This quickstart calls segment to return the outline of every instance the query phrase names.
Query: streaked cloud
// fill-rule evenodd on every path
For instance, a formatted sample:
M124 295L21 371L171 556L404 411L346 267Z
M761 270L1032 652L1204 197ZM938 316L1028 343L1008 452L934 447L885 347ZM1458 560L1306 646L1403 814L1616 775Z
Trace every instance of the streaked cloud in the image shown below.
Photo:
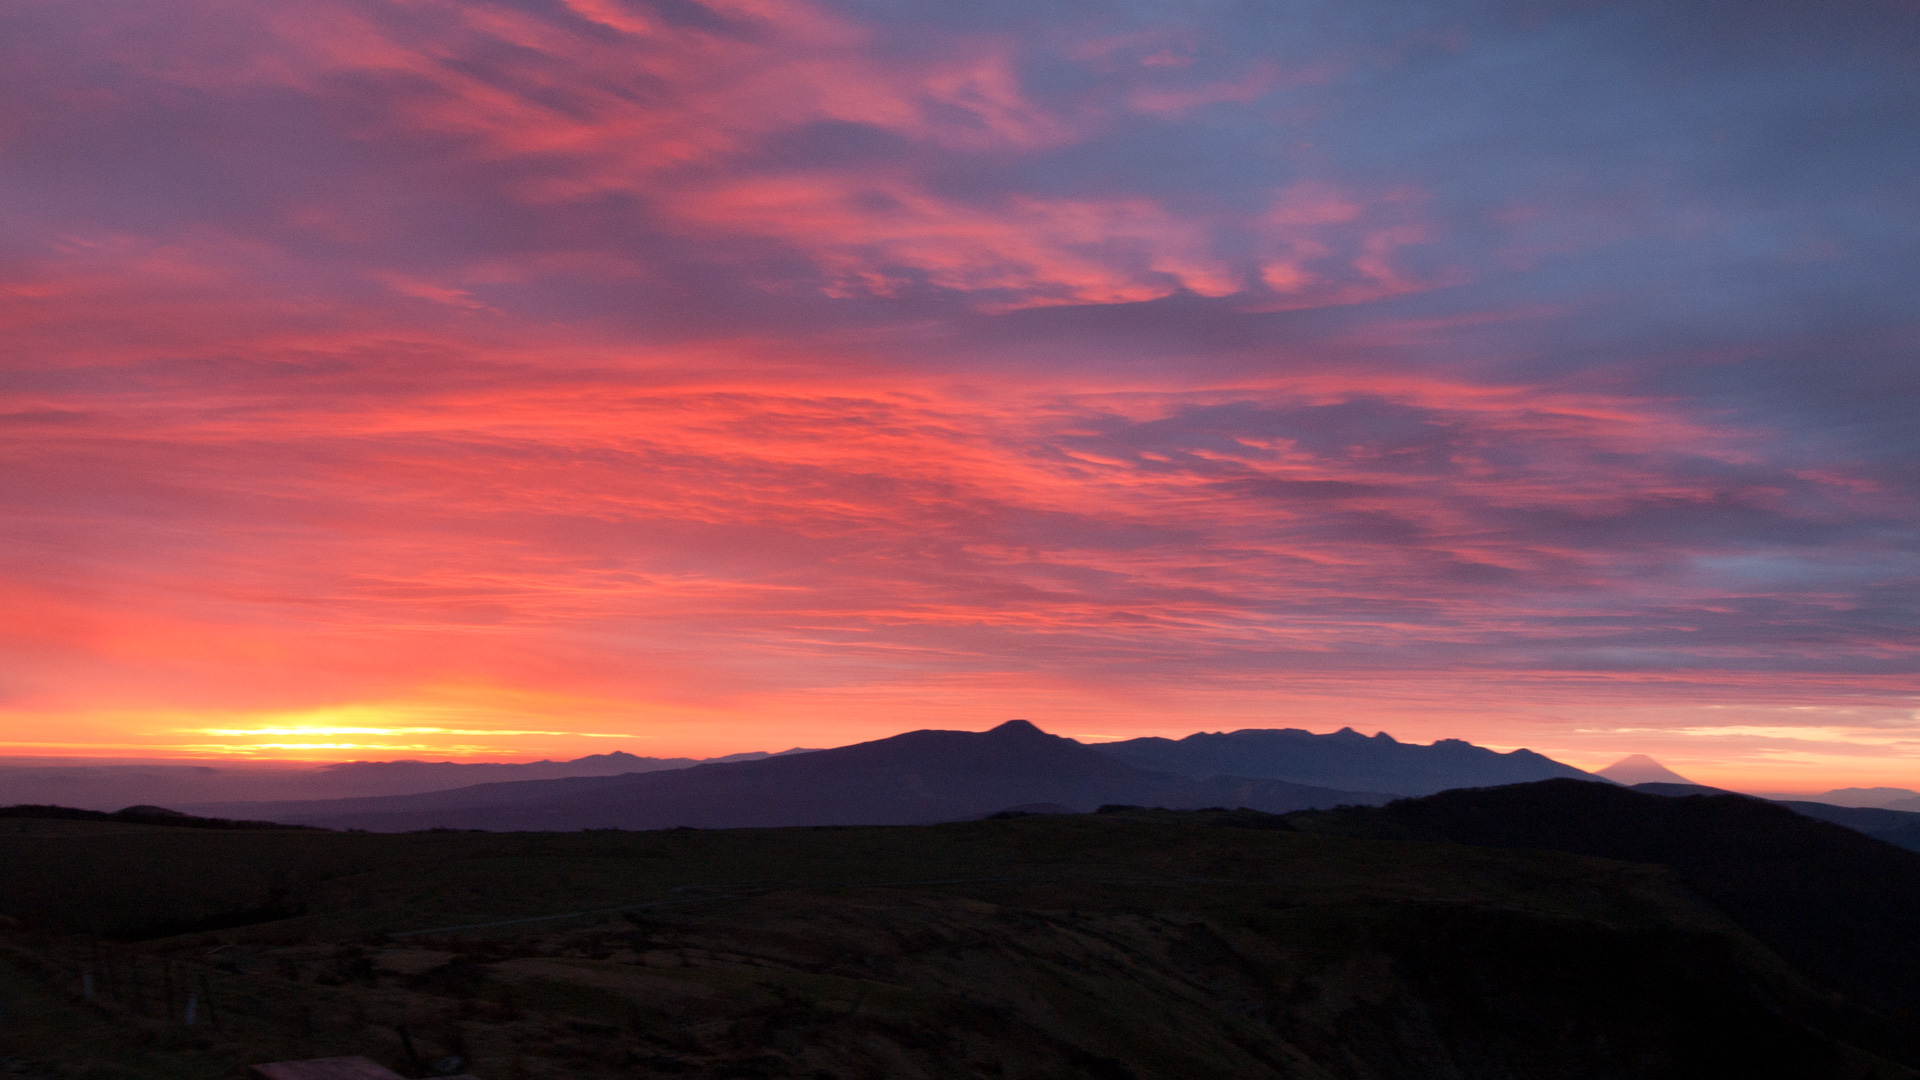
M1255 724L1354 725L1603 755L1656 731L1700 739L1700 707L1910 709L1919 690L1912 279L1920 187L1919 20L1893 5L1846 4L1819 25L1723 3L901 7L766 0L102 1L87 8L28 2L4 14L0 96L5 173L0 320L11 350L0 378L0 599L0 705L19 744L318 754L350 734L485 754L555 753L600 732L700 753L863 738L924 721L981 726L1010 714L1113 735ZM1802 730L1823 747L1880 745L1845 725L1793 717L1726 728Z

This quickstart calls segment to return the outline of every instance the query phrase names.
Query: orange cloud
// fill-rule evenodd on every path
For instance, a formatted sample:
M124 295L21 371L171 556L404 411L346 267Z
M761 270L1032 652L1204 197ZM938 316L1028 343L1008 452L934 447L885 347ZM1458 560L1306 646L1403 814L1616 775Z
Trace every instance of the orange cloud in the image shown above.
M0 605L0 733L17 748L250 754L583 752L618 734L665 754L771 748L1025 715L1074 732L1179 734L1198 726L1374 724L1599 757L1665 723L1675 746L1729 746L1757 769L1805 759L1908 769L1912 499L1898 410L1906 338L1889 226L1846 240L1840 218L1804 221L1719 172L1684 198L1685 162L1641 171L1645 146L1614 140L1636 83L1613 79L1605 116L1493 77L1498 32L1444 56L1392 29L1280 31L1141 9L1120 20L1037 10L1023 28L794 0L655 5L624 0L315 0L302 4L105 0L81 10L30 4L8 84L36 108L3 117L17 163L0 286ZM1711 152L1684 120L1733 98L1717 92L1637 113L1666 146ZM1844 700L1872 722L1760 714ZM1885 302L1845 332L1781 323L1811 309L1841 320ZM1708 705L1748 710L1737 724L1699 721ZM1806 234L1768 260L1777 221Z

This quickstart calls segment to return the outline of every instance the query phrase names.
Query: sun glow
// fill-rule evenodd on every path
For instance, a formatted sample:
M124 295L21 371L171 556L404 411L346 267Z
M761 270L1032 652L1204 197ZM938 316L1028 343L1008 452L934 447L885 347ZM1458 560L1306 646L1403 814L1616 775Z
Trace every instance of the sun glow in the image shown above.
M336 756L341 752L392 752L495 756L525 753L524 740L631 740L640 737L631 732L588 731L513 725L529 717L512 707L511 695L501 695L507 699L491 707L483 699L458 702L414 702L342 705L290 713L265 714L248 723L176 728L170 734L195 739L186 750L222 756L272 755L289 757Z

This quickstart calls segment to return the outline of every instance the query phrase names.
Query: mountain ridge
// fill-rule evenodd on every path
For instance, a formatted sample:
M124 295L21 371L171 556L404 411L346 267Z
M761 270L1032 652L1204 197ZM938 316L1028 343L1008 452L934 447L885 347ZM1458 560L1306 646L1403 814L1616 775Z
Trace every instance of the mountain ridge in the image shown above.
M485 785L417 795L329 801L325 805L209 804L190 808L207 816L270 816L293 823L393 831L427 828L538 829L918 824L978 817L1019 806L1050 803L1084 811L1106 804L1135 804L1187 808L1233 805L1272 811L1388 801L1395 793L1343 790L1258 778L1223 776L1200 779L1135 766L1073 740L1045 733L1025 720L1011 720L986 732L923 730L811 753L640 774Z
M1457 739L1440 739L1430 745L1399 742L1384 732L1369 737L1349 727L1325 735L1294 728L1201 732L1176 740L1154 737L1095 744L1095 748L1138 765L1193 776L1231 774L1342 789L1386 790L1402 796L1420 796L1454 788L1492 786L1554 778L1593 779L1593 775L1523 748L1503 753Z

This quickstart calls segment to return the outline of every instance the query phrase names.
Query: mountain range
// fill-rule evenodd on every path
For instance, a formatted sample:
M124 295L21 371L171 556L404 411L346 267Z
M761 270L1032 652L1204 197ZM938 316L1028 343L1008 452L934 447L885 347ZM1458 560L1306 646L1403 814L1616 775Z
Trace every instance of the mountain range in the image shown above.
M1044 733L1027 721L1010 721L988 732L920 731L835 749L741 754L706 760L645 758L618 751L559 763L477 764L409 761L348 763L299 769L257 770L237 789L257 793L263 773L276 779L270 799L146 800L140 811L167 808L210 819L384 831L447 828L503 831L922 824L1003 813L1085 812L1108 804L1174 808L1239 807L1271 812L1386 803L1394 799L1557 779L1628 785L1643 793L1668 796L1732 794L1686 781L1644 755L1633 755L1593 775L1525 749L1503 753L1455 739L1425 745L1402 743L1383 732L1369 737L1348 728L1322 735L1296 729L1251 729L1088 745ZM108 766L46 769L38 787L55 795L17 802L74 806L123 805L157 786L178 793L218 790L244 770ZM1827 794L1880 806L1841 805L1815 799L1768 799L1805 817L1827 821L1909 850L1920 851L1920 813L1899 809L1903 789L1850 789ZM93 804L57 795L77 784L95 785ZM0 805L20 791L0 769Z
M1198 778L1134 766L1116 755L1044 732L1025 720L1013 720L983 733L925 730L834 749L648 773L497 783L412 795L300 802L201 804L180 807L196 814L381 831L400 831L439 827L498 830L916 824L967 819L1022 807L1086 812L1108 803L1181 808L1238 806L1272 812L1389 801L1397 793L1342 790L1241 775Z
M1323 736L1299 729L1247 729L1224 733L1198 733L1179 740L1143 738L1094 745L1096 749L1133 765L1196 777L1227 775L1271 779L1344 790L1384 791L1403 796L1418 796L1456 788L1484 787L1557 778L1592 779L1592 775L1523 748L1504 754L1457 739L1442 739L1430 745L1400 743L1384 732L1368 737L1348 727Z

